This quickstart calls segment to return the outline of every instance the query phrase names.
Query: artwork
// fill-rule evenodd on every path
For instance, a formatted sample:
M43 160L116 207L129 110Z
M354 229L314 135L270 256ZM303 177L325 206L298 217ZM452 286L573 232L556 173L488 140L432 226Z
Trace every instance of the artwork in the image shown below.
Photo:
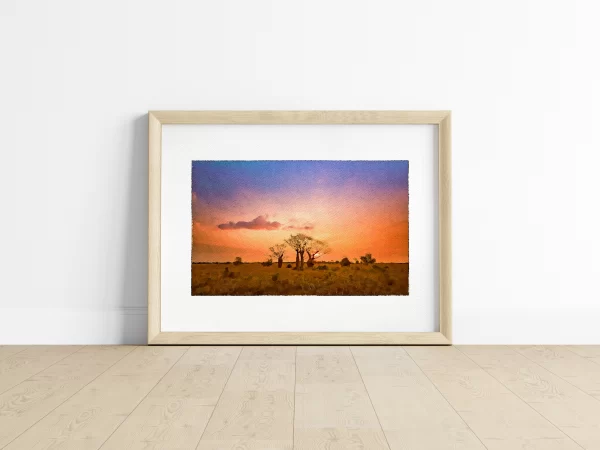
M191 240L191 294L195 296L234 295L347 295L409 295L409 161L192 161L191 180L192 233Z
M449 111L151 111L148 115L149 170L148 277L148 344L155 345L444 345L451 344L451 115Z

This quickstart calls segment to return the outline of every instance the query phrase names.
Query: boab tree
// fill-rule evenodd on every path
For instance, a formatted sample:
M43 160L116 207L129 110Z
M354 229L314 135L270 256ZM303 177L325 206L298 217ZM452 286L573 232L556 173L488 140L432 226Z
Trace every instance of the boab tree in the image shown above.
M277 244L271 247L269 247L270 255L277 259L278 263L278 268L281 268L283 263L283 258L285 253L286 245L285 243L281 244Z
M307 246L312 239L308 236L301 233L296 235L292 235L287 239L285 241L292 249L296 251L296 269L302 269L304 264L304 256Z
M320 257L325 254L329 253L331 250L327 243L317 239L313 239L311 237L306 247L306 252L308 255L307 267L313 267L315 259Z

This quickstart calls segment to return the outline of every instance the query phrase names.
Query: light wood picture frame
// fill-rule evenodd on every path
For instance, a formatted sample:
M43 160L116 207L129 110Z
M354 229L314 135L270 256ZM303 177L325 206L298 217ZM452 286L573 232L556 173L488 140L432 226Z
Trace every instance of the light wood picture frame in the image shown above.
M452 337L451 216L451 111L150 111L148 115L149 123L149 231L148 266L148 344L155 345L356 345L451 345ZM162 127L167 124L304 125L345 124L349 125L374 124L400 125L405 124L429 124L438 126L438 157L439 179L438 185L439 275L439 331L435 332L213 332L166 332L161 330L161 183Z

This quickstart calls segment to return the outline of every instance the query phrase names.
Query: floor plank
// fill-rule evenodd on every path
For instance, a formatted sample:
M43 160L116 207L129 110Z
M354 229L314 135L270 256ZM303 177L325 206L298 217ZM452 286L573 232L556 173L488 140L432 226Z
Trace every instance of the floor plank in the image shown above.
M573 450L582 448L560 430L457 349L453 347L404 347L408 353L475 433L488 450L517 450Z
M24 350L15 353L1 360L0 361L0 394L10 389L30 377L38 373L73 353L83 348L83 346L30 346Z
M555 425L585 449L600 449L600 402L532 361L519 354L509 347L497 346L459 346L458 349L463 352L476 363Z
M7 450L68 449L72 450L169 449L320 450L355 449L428 450L460 449L467 450L555 450L600 449L600 346L436 347L198 347L118 347L0 346L0 408L0 448Z
M188 347L138 347L85 387L37 423L7 446L7 450L49 449L90 450L99 448L184 353Z
M115 346L90 346L73 353L62 360L0 395L0 449L5 446L54 409L131 351L135 347Z
M485 450L484 446L421 370L402 347L350 347L386 437L392 450L452 450L456 449L473 450Z
M102 447L103 450L182 449L194 449L198 443L237 359L241 351L241 347L193 347L179 360Z
M291 450L293 445L294 382L295 378L295 347L244 347L205 430L197 448L201 450L241 449L248 450Z
M4 359L12 355L20 352L28 348L30 346L20 345L0 345L0 360Z
M600 345L572 345L565 347L569 350L575 353L580 356L585 358L598 364L600 364Z
M564 347L558 346L517 346L515 348L519 353L567 381L590 395L595 397L600 400L600 366L592 361L573 352Z
M373 450L389 448L376 414L349 347L298 347L297 353L294 438L295 444L294 448L299 450L363 448Z

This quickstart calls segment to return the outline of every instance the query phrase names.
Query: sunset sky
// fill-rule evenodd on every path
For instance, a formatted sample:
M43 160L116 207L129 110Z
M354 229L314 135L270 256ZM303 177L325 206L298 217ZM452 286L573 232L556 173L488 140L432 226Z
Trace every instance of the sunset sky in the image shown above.
M268 247L281 242L291 234L302 233L328 242L332 250L330 254L322 256L322 260L339 260L346 256L352 260L370 252L380 262L408 262L408 161L192 161L192 262L232 261L239 255L246 262L267 260ZM284 261L295 261L295 252L287 250Z

